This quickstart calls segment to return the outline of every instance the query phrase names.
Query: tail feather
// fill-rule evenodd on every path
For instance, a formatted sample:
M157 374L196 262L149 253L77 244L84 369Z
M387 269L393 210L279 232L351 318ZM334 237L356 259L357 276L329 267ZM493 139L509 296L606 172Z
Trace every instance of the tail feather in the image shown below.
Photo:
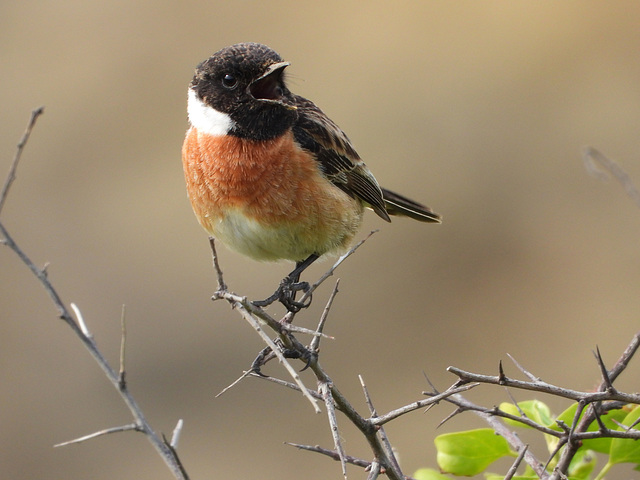
M391 215L406 216L422 222L437 223L441 223L441 216L433 211L429 208L421 204L401 195L386 189L382 188L383 197L387 213Z

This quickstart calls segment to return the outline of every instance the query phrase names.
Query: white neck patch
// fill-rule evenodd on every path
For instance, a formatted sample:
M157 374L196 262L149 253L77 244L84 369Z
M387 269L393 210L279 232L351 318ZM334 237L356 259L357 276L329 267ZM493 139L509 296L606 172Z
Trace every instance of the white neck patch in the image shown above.
M197 96L194 90L189 87L188 94L188 117L191 124L199 130L210 135L221 136L228 134L234 125L234 122L228 114L219 111L203 103Z

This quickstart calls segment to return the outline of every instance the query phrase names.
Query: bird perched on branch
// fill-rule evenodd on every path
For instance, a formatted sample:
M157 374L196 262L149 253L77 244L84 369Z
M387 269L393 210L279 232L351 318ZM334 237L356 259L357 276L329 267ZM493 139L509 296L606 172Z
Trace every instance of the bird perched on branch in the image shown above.
M291 92L285 82L285 68L290 65L268 46L254 43L243 43L223 48L198 65L188 90L188 114L190 125L183 145L182 156L188 194L197 219L207 232L230 248L257 260L292 260L296 266L273 296L255 304L263 306L279 299L289 310L294 311L304 306L295 301L295 291L307 289L309 284L299 281L301 272L323 254L345 251L361 224L364 207L370 208L382 219L390 222L390 215L406 216L424 222L440 223L440 216L424 205L381 187L355 150L345 133L312 102Z

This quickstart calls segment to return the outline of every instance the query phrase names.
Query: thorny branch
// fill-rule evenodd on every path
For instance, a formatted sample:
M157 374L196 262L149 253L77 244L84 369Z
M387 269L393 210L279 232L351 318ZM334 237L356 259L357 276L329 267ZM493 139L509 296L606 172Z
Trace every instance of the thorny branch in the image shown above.
M58 313L59 318L67 324L80 340L103 371L129 409L134 419L134 423L118 427L110 428L63 443L58 446L81 442L102 435L130 430L142 432L147 438L165 462L176 479L187 480L188 476L181 463L174 448L166 442L151 427L139 406L128 389L124 380L124 351L121 351L121 360L120 371L114 370L99 349L78 308L74 304L70 304L75 313L75 319L49 279L45 269L37 267L25 252L20 248L2 222L0 222L1 243L14 252L36 277L51 299ZM16 177L17 167L32 130L38 117L44 112L42 107L33 111L27 127L18 145L17 151L0 196L0 209L4 206L10 186ZM124 350L124 336L122 346Z
M315 407L318 400L323 400L328 410L330 427L333 433L335 450L328 450L318 447L296 446L328 455L341 461L343 474L346 478L345 464L349 463L364 466L370 470L372 479L380 473L385 473L391 480L403 480L409 477L403 474L390 443L382 426L386 423L406 413L429 406L457 393L470 389L474 385L466 385L452 388L432 398L421 400L383 415L378 415L363 383L366 400L370 409L369 416L364 416L358 412L336 386L320 364L318 358L319 343L323 336L322 331L337 292L337 283L322 314L309 348L299 342L288 327L296 314L290 312L278 321L246 299L228 291L218 261L214 239L209 239L214 260L213 265L217 275L218 289L213 296L213 300L226 299L234 309L239 310L243 318L250 322L290 374L295 382L289 382L260 374L259 367L275 356L260 354L261 363L254 362L253 368L244 373L232 385L248 376L265 379L303 393ZM335 415L333 409L340 411L360 430L372 450L373 460L354 459L346 454L341 443ZM302 359L314 374L320 391L313 391L306 387L288 361L272 340L266 341L262 325L271 328L277 335L278 343L282 345L290 357ZM310 291L314 290L331 275L340 264L370 237L366 237L343 256L311 287Z
M513 359L514 363L529 380L523 381L508 377L500 364L499 374L495 376L476 374L453 367L447 369L458 376L459 381L442 393L437 391L423 392L431 398L417 401L381 415L376 412L364 383L362 384L366 403L370 408L369 417L358 413L351 404L340 392L320 365L318 358L318 349L324 325L337 292L337 283L323 312L317 330L310 332L313 336L310 348L306 348L294 337L291 322L295 314L287 313L279 322L243 297L232 294L226 288L216 255L213 239L211 243L219 287L213 299L227 299L235 308L241 307L243 316L250 314L277 333L280 342L288 350L298 352L294 357L307 359L307 365L314 373L320 387L320 392L312 391L303 386L299 377L294 377L295 383L267 376L254 369L244 372L239 381L248 376L259 378L308 394L315 400L324 400L327 406L342 412L361 432L371 447L373 460L356 459L346 454L337 434L337 422L330 410L330 426L334 437L335 449L330 450L315 446L294 446L329 456L341 462L345 476L344 465L348 463L366 467L370 472L370 477L375 478L381 473L392 479L407 478L401 470L382 426L400 416L445 400L458 408L450 417L466 411L471 411L483 418L497 433L506 439L512 449L519 454L507 476L513 477L521 461L526 462L540 479L560 478L566 471L581 441L589 439L606 437L614 438L640 439L640 431L629 429L623 431L607 429L603 424L598 431L586 431L587 427L607 408L614 408L629 403L640 403L640 395L621 392L613 388L613 382L624 369L640 344L640 333L636 336L622 356L611 370L606 369L598 352L597 357L603 377L602 386L596 392L582 392L554 385L543 381L523 368ZM477 405L462 397L461 393L480 384L491 384L548 394L577 401L587 409L587 414L573 425L558 430L539 424L525 416L512 415L495 407L488 408ZM521 440L500 418L516 421L558 439L558 447L547 462L540 461ZM561 456L557 467L551 475L546 469L547 465L559 451ZM328 277L327 273L315 284L314 289ZM275 356L264 356L264 363ZM343 259L330 269L332 273ZM592 409L592 405L599 405L599 410Z
M32 111L30 119L24 132L17 146L17 148L2 190L0 193L0 214L8 195L8 193L11 186L16 177L17 168L23 152L38 118L44 113L44 107L39 107Z
M543 381L522 381L510 378L503 375L494 376L477 374L469 372L453 367L446 369L459 377L461 382L474 382L498 385L549 394L587 403L591 403L604 400L619 401L627 403L640 403L640 394L631 394L615 391L610 391L582 392L549 384Z
M318 413L320 400L327 408L336 450L288 443L293 446L325 455L341 462L343 475L346 479L346 463L366 468L372 480L383 474L393 480L410 479L402 471L382 426L404 414L445 401L457 406L456 410L441 423L464 411L472 411L482 418L520 454L504 478L513 478L521 461L525 461L541 479L564 479L582 440L607 437L640 439L640 432L631 427L624 430L610 430L601 422L600 415L608 409L618 408L627 403L640 404L640 395L620 392L613 385L640 346L639 332L613 367L607 369L598 350L596 356L603 380L595 392L582 392L553 385L541 380L513 361L529 380L523 381L507 377L500 364L498 376L482 375L451 367L447 370L458 376L459 381L444 392L424 392L429 398L416 401L382 415L377 413L364 381L360 378L369 415L361 415L338 389L319 363L318 355L320 339L326 337L323 328L338 290L337 281L315 332L292 325L295 313L289 312L280 320L275 319L245 298L229 292L219 265L214 242L211 238L214 268L217 274L218 288L212 299L226 299L258 333L266 344L268 352L227 389L247 376L263 379L302 392ZM73 317L48 278L46 269L37 267L15 241L0 221L1 244L9 247L34 274L50 297L60 317L80 339L129 407L134 419L133 423L105 429L55 446L61 446L80 442L103 435L131 430L144 433L177 479L189 479L175 451L182 427L182 419L178 423L169 442L154 432L127 388L125 377L125 349L126 331L123 312L121 322L122 334L119 371L113 370L97 347L79 309L72 303ZM548 394L576 401L579 406L571 426L558 422L559 431L538 423L526 417L509 414L498 409L478 406L462 397L461 393L480 384L490 384ZM500 421L499 417L519 422L558 439L558 445L546 465L539 461L513 431ZM342 412L360 431L370 445L373 457L370 461L347 455L341 441L335 410ZM616 165L594 149L586 149L585 162L595 171L594 163L599 163L623 185L630 197L640 204L640 195L626 174ZM0 195L0 214L16 175L18 164L36 121L43 111L41 107L34 111L21 139ZM288 371L294 381L290 382L261 374L259 367L273 358L278 358ZM318 391L308 389L287 358L301 358L316 376ZM303 304L315 289L334 273L335 269L365 241L366 237L336 262L302 297ZM294 333L304 333L313 336L307 348L295 338ZM545 468L560 451L560 457L552 475ZM277 334L277 341L271 340L264 330L265 325ZM595 420L600 428L595 431L586 431Z
M620 392L613 387L613 382L625 369L640 346L640 332L638 332L612 368L607 369L598 351L595 356L603 378L598 388L592 392L581 392L550 384L532 375L514 361L517 366L531 381L519 381L506 376L501 365L499 375L493 376L472 373L450 366L448 370L458 376L459 380L455 385L464 385L468 383L498 385L541 393L574 400L579 404L571 426L558 422L559 431L540 424L524 416L511 415L495 407L487 408L476 405L457 395L449 397L447 401L457 406L456 414L466 411L472 411L482 417L518 451L523 447L519 440L510 438L505 426L495 418L500 417L519 422L558 439L558 446L546 463L548 465L559 451L561 453L553 473L549 475L545 470L545 466L527 451L524 456L525 461L531 466L540 478L561 479L565 475L582 441L597 438L615 438L640 440L640 431L629 428L624 430L613 430L606 427L600 419L601 415L614 408L620 408L626 404L640 404L640 395ZM599 429L594 431L586 431L594 421L598 421Z

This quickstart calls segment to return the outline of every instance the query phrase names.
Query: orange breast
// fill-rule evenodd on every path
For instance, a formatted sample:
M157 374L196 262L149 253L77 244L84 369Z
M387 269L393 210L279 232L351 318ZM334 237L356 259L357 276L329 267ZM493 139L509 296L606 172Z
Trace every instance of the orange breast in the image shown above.
M323 254L346 246L361 223L363 207L361 203L346 194L323 177L314 159L294 142L292 133L269 141L253 141L230 136L213 136L201 133L192 126L187 133L183 147L183 164L188 193L196 216L205 229L230 247L258 259L284 259L299 260L313 253Z

